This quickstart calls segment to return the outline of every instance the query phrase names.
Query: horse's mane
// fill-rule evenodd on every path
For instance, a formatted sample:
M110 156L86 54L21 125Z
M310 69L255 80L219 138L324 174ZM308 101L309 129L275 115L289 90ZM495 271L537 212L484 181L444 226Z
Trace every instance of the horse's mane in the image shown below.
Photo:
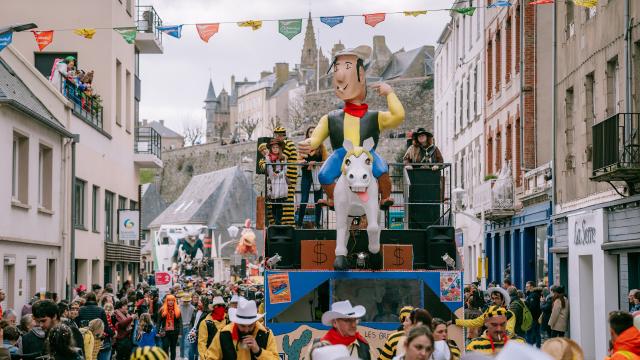
M349 157L353 155L357 157L364 153L373 163L373 157L370 151L367 150L360 146L356 146L351 150L347 151L347 152L344 157L341 168L341 169L344 174L345 168L345 162Z

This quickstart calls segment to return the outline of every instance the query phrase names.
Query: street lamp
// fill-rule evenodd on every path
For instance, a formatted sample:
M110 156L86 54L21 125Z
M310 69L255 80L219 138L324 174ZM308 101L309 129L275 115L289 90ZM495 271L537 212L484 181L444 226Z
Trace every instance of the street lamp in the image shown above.
M34 23L26 23L28 24L12 25L8 26L0 27L0 34L8 32L20 32L37 28L37 25Z

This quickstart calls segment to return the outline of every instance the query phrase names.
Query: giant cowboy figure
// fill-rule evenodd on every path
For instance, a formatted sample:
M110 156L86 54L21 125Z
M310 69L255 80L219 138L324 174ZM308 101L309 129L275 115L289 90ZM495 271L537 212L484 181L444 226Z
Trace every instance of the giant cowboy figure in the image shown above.
M319 180L328 198L319 200L320 205L333 207L333 197L336 179L340 176L342 163L347 151L342 147L345 139L350 140L354 146L362 146L362 142L368 138L373 138L376 147L382 130L394 128L398 126L403 122L405 114L404 109L390 85L383 83L379 83L372 85L381 97L386 95L389 111L368 111L368 105L364 103L366 96L366 77L364 62L370 56L371 48L367 46L360 46L354 49L347 49L336 53L332 65L334 71L333 84L336 96L345 102L343 110L335 110L321 118L310 138L306 139L298 144L299 151L304 157L319 146L329 136L333 152L325 162L319 173ZM391 197L391 183L386 162L372 149L373 163L373 174L378 180L381 197L380 204L381 209L386 209L394 203Z

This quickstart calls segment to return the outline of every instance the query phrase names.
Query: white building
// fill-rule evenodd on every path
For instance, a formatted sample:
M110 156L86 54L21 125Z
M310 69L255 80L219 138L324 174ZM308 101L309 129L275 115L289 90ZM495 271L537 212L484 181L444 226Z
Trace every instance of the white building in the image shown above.
M460 196L455 213L456 240L463 243L463 263L466 283L476 280L478 258L482 255L483 233L483 225L480 219L476 218L474 208L474 191L483 180L484 171L483 166L484 128L483 103L484 89L483 85L484 63L483 59L484 41L484 8L479 7L473 16L467 16L451 11L451 19L439 37L435 58L434 134L436 143L441 150L445 161L452 164L451 175L452 188L464 191L456 191Z
M140 100L139 55L146 53L162 53L161 34L155 27L162 22L151 6L135 6L134 1L113 1L89 0L81 6L70 0L45 3L35 0L7 3L0 15L0 24L34 22L42 29L71 29L81 26L98 28L92 39L83 38L70 31L55 31L52 43L39 52L31 32L14 33L12 46L16 57L22 56L31 65L28 70L38 75L38 79L23 79L43 104L66 129L80 138L76 148L75 184L70 182L64 187L73 193L76 216L72 228L62 233L70 239L75 234L75 246L67 248L59 260L61 269L76 269L67 277L62 271L67 286L112 283L117 288L126 280L136 280L140 256L139 241L121 241L118 232L118 209L137 209L139 205L139 168L161 168L160 152L161 148L159 135L153 129L138 127L138 105ZM92 87L95 93L100 95L101 101L87 100L71 88L63 92L47 81L55 59L75 56L79 70L94 71ZM19 287L25 274L4 265L1 276L17 285L14 295L26 300L26 294ZM124 26L138 27L139 33L134 44L128 44L118 32L109 29ZM32 234L27 240L43 241L33 224L26 222L21 225ZM29 195L28 213L39 211L35 201L37 192ZM9 218L11 224L21 223L20 217L5 215L4 210L0 210L0 217ZM66 215L61 217L62 226L71 222L69 208ZM72 195L65 193L59 195L70 201ZM36 278L37 283L45 285L46 281ZM60 237L56 242L71 241ZM5 253L5 246L0 246L0 252ZM59 290L60 298L66 295ZM77 19L82 19L83 24L78 24ZM0 172L3 176L12 172Z

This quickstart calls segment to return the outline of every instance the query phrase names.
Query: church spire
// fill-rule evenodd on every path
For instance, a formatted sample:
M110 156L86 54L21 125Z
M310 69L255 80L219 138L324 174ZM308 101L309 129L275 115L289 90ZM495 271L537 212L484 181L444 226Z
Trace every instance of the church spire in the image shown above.
M205 101L204 99L205 104L207 102L216 102L217 100L217 99L212 81L212 79L210 79L207 95Z
M311 12L309 12L308 20L305 34L304 43L301 56L301 68L306 69L316 69L317 53L317 47L311 14Z

